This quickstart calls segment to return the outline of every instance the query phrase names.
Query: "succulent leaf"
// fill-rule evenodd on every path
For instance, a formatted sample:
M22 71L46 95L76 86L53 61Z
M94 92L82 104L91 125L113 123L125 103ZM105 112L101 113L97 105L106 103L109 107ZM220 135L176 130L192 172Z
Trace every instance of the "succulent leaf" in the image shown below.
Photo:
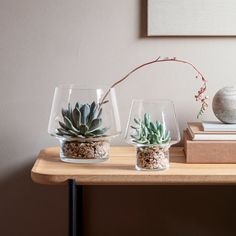
M95 101L93 101L90 107L90 114L93 113L94 113L96 106L96 105Z
M73 124L77 127L75 128L79 128L79 127L81 124L81 113L79 109L77 108L79 107L75 107L75 108L72 113L73 120Z
M88 126L87 126L83 124L80 126L80 132L82 133L86 133L88 130Z
M142 122L138 119L134 118L134 122L139 125L140 125L140 122Z
M60 120L59 123L62 129L67 130L68 130L67 126L62 122Z
M88 117L88 123L91 123L95 117L96 113L96 110L97 106L95 102L92 102L91 106L90 107L90 111Z
M98 129L99 129L102 124L102 119L100 118L95 119L93 120L89 129L90 131L94 131Z
M76 108L80 109L80 105L78 101L75 106Z
M67 109L62 108L61 112L63 117L67 115Z
M79 130L75 128L72 122L69 118L65 116L64 119L64 121L68 129L66 130L72 130L78 133L81 132Z
M68 133L74 136L78 136L79 134L76 132L72 130L68 130Z
M131 128L136 129L136 130L140 128L139 127L133 126L131 124Z
M154 132L156 132L157 131L156 126L152 123L154 122L150 122L150 129Z
M69 137L70 133L69 132L61 128L58 128L57 131L58 133L56 134L64 136L62 135L68 135Z
M152 123L150 114L146 113L145 112L143 119L143 120L138 119L134 117L134 122L139 126L131 126L132 129L134 129L134 134L131 135L132 141L132 142L140 144L149 144L153 145L158 144L162 144L169 143L171 139L170 136L170 131L166 130L165 124L158 121L153 122Z
M92 133L95 135L101 136L102 135L109 129L107 128L104 128L96 130Z
M86 125L85 124L87 123L87 119L90 112L90 106L89 108L88 104L84 104L80 109L81 115L81 120L82 124Z
M144 116L144 125L147 127L151 126L150 125L150 115L147 113L145 113Z
M98 105L95 101L90 104L81 104L78 102L76 103L74 108L72 109L70 104L69 102L68 107L69 108L65 109L63 107L61 111L64 122L59 121L59 125L61 127L57 129L57 135L61 136L78 137L82 138L91 137L98 137L105 136L106 131L107 133L108 128L102 127L102 109L101 107L98 111L99 103Z

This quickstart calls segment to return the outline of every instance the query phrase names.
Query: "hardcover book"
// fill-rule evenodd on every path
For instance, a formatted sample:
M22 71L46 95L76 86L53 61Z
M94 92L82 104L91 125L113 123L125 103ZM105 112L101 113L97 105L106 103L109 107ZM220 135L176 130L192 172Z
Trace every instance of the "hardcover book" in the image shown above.
M234 140L235 142L236 138L236 131L230 131L226 132L220 131L204 131L202 124L203 123L197 122L188 122L188 129L190 136L192 140L229 140L227 141Z
M227 132L236 132L236 124L225 124L221 122L215 121L204 121L203 123L202 121L202 126L204 131L213 131L220 132L218 131Z

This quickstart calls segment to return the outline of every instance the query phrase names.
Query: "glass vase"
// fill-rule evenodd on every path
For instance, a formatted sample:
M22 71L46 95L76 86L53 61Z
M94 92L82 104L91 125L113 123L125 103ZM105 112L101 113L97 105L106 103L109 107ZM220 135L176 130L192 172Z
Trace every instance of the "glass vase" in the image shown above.
M121 130L119 114L116 97L115 90L107 88L83 88L77 85L61 85L55 89L48 129L49 134L50 134L58 139L60 144L60 157L62 161L73 163L93 163L102 162L109 159L110 142L112 138L120 134Z
M125 136L127 142L135 146L136 148L136 166L135 166L137 170L165 170L169 168L169 150L170 146L179 142L180 140L180 134L178 124L176 118L174 106L173 102L166 100L133 100L131 108Z

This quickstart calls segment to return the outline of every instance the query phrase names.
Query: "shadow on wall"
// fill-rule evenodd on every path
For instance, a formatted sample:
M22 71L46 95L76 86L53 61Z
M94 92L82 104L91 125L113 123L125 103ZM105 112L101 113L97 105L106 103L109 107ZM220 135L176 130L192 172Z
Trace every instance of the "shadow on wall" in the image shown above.
M18 236L23 235L28 236L32 235L37 236L50 236L54 235L61 236L67 235L67 188L63 186L41 186L32 182L30 175L30 172L33 165L33 161L26 166L14 172L14 174L5 179L1 180L0 185L0 190L1 194L0 201L0 217L1 221L0 226L0 235L9 236ZM28 158L32 160L34 158Z
M140 8L139 17L139 37L142 38L147 37L147 0L140 0L140 5L139 3Z

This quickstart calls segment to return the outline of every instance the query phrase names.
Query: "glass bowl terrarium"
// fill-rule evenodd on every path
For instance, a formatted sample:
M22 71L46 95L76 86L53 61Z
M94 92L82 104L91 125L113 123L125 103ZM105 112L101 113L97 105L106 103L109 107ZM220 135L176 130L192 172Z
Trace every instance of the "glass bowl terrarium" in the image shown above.
M180 140L180 135L175 113L174 106L172 102L167 100L133 100L130 112L129 119L127 126L126 133L126 138L127 142L131 144L136 146L136 170L164 170L169 168L169 150L170 146L179 142Z
M82 88L76 85L60 85L55 90L51 112L48 129L48 133L60 140L60 157L62 161L74 163L95 163L104 161L109 158L110 140L121 132L120 120L114 88L110 89L106 88L98 88L92 89Z

